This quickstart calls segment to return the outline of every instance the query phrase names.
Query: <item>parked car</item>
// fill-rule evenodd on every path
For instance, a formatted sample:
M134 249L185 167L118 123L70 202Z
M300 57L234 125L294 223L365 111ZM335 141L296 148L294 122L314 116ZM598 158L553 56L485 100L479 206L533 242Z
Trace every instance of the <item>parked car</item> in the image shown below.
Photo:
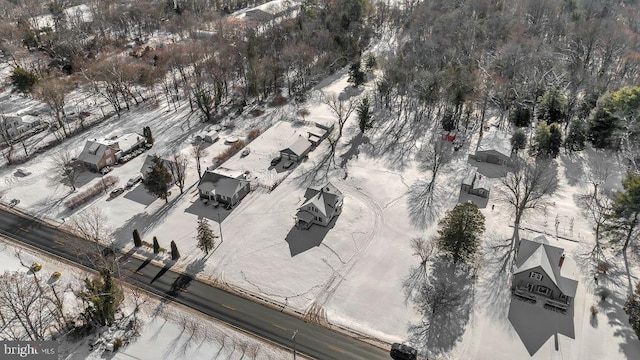
M247 147L241 152L241 157L245 157L249 155L251 150L249 149L251 148Z
M24 168L20 168L16 169L15 173L19 175L24 177L33 174L30 171Z
M283 167L284 169L288 169L290 168L294 165L294 161L290 160L288 160L288 161L284 163Z
M390 355L393 359L398 360L417 360L417 350L409 346L402 344L398 343L394 343L391 348Z
M126 186L126 188L130 188L143 180L143 178L142 174L138 174L127 181Z
M272 159L271 162L271 166L275 166L283 159L279 156L277 157Z
M111 191L110 196L113 197L111 198L116 197L124 192L124 189L120 187Z

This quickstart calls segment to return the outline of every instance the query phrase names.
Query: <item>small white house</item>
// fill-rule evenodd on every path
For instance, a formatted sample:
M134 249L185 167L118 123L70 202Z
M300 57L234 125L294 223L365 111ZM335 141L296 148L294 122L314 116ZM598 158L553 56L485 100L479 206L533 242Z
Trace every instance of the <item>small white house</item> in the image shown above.
M485 132L480 140L474 156L476 160L489 163L505 165L509 164L511 161L511 156L512 152L509 135L506 132L495 129L490 131Z

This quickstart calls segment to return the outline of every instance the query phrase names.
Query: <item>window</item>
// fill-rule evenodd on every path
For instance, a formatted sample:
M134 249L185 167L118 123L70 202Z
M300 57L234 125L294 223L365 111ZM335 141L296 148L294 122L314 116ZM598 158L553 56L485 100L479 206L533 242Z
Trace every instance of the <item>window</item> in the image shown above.
M535 272L530 272L530 273L529 277L539 281L542 281L543 277L543 275L539 273Z
M546 296L550 296L551 294L551 290L549 288L542 286L538 286L537 291L537 292Z

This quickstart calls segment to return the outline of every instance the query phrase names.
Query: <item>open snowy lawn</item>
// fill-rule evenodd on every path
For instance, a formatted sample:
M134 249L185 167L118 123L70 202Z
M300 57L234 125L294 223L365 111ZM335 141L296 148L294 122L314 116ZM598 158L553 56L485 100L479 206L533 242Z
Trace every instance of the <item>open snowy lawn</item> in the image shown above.
M282 359L290 356L287 352L236 331L222 324L210 321L210 318L182 306L171 304L164 304L154 298L142 294L141 317L143 322L141 334L129 344L115 353L104 352L100 349L89 351L88 338L76 343L60 343L60 350L65 359L102 359L106 357L117 359L187 359L192 360L209 359L216 354L226 359ZM44 265L37 275L45 279L54 271L59 271L63 274L56 282L59 288L68 284L76 288L82 286L81 280L91 274L43 254L33 252L0 238L0 271L30 271L21 265L15 254L18 249L23 263L30 265L34 262ZM131 311L134 303L132 293L128 290L125 295L125 312ZM75 306L75 311L81 311L80 303L75 303L75 297L70 293L65 293L66 304ZM72 308L67 307L67 311L74 311Z

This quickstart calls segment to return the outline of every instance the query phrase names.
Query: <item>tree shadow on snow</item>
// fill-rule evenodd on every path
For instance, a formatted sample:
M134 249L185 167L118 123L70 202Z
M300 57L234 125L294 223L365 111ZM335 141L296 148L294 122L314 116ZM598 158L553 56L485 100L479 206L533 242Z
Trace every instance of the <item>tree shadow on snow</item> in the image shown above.
M412 299L417 311L421 313L423 317L419 323L409 325L408 331L410 342L420 348L422 353L433 355L442 355L451 350L461 338L468 322L473 302L473 279L470 267L463 264L458 264L454 266L453 262L441 256L433 264L429 280L429 284L446 284L447 294L436 301L432 300L440 296L424 290L429 286L425 283L420 290L416 292ZM428 306L424 304L440 303L436 306Z
M147 232L157 225L163 222L166 217L173 208L173 207L181 198L181 196L177 196L176 198L172 199L155 212L150 214L146 212L136 214L129 219L120 227L113 232L116 245L121 247L131 242L132 234L134 229L138 229L140 235L144 237Z
M335 216L326 227L315 224L308 229L300 229L294 226L289 232L286 237L285 240L289 245L291 256L293 257L314 247L320 246L327 234L334 226L339 216Z
M428 180L419 179L411 185L407 193L407 204L410 223L418 229L425 229L435 221L441 213L440 205L444 203L446 196L443 188L436 185L432 187Z
M368 138L360 131L349 143L346 144L350 146L347 151L340 155L341 161L339 166L344 169L348 162L354 157L357 159L360 152L359 147L363 144L368 143Z

